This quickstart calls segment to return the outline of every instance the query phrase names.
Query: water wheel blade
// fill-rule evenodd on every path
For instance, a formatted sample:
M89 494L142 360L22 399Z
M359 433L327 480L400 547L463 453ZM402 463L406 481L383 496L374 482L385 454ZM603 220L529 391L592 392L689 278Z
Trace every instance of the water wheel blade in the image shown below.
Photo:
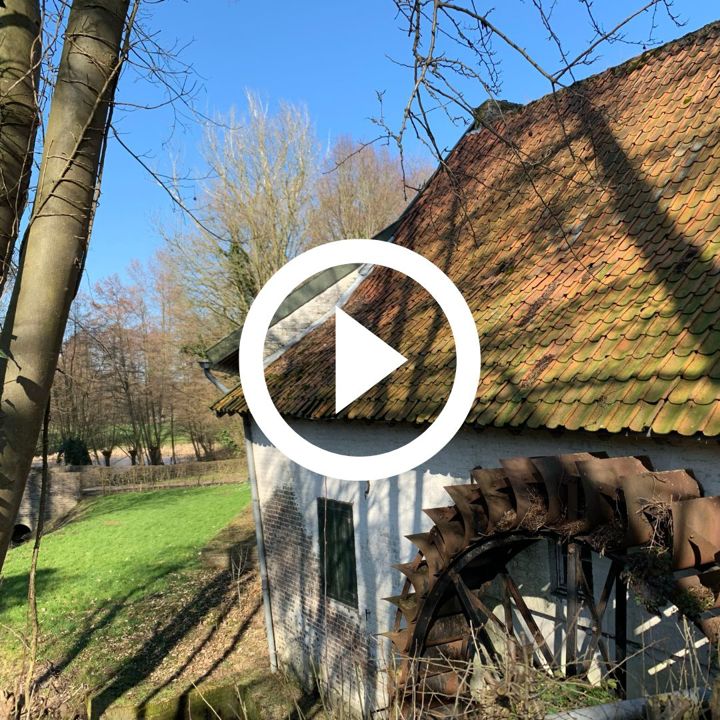
M515 496L515 508L521 525L525 526L528 521L537 528L541 527L547 514L547 494L545 485L537 469L530 458L524 457L501 459L501 463Z
M627 456L629 457L600 458L578 461L577 466L580 474L585 500L585 517L590 527L595 528L603 524L614 524L623 523L620 515L619 490L633 477L653 469L647 458Z
M430 579L428 567L422 564L412 563L401 563L392 565L392 567L400 571L406 577L413 587L416 594L420 595L424 595L428 592L430 585Z
M387 631L383 633L380 633L381 636L386 637L391 641L396 651L403 654L410 652L412 639L414 631L414 626L410 625L402 630L394 631Z
M482 492L482 497L486 508L488 519L487 533L510 530L517 526L517 514L515 510L515 498L509 481L503 469L476 469L471 472L473 480Z
M670 503L673 532L672 548L673 556L673 570L679 570L714 563L720 552L720 497L704 497Z
M466 541L465 524L460 513L455 506L446 506L448 507L427 508L422 510L433 522L439 533L442 544L442 553L447 558L451 558L461 551L466 545Z
M440 550L435 541L435 533L416 533L418 534L407 535L406 538L417 547L422 554L429 568L430 574L437 574L444 564L444 559Z
M429 692L435 695L440 695L447 699L455 698L464 688L465 684L459 674L453 670L445 670L445 672L424 674L420 673L419 680L424 692Z
M633 547L664 540L660 536L669 530L670 516L670 503L701 497L701 489L696 479L686 470L659 471L642 473L633 477L632 482L625 483L623 488L627 512L627 527L626 546Z
M548 502L548 510L546 520L546 525L553 526L564 521L569 516L568 505L571 494L575 496L580 495L577 491L580 481L577 466L578 461L591 459L605 454L593 454L585 452L553 456L542 456L532 457L531 461L545 485Z
M414 593L410 593L406 595L400 595L383 598L386 601L398 607L402 613L404 618L408 623L412 622L416 619L419 607L418 596Z
M452 485L444 488L455 504L462 518L465 530L464 535L465 542L468 543L477 534L486 532L488 520L484 505L482 503L482 491L476 485Z

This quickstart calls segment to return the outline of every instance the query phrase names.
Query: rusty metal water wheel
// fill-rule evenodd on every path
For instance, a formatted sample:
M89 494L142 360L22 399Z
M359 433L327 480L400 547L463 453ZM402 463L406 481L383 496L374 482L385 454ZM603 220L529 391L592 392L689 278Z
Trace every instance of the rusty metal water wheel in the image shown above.
M690 471L655 471L647 457L608 458L603 454L580 453L565 455L501 460L501 468L473 470L471 484L446 487L453 504L424 510L434 524L431 531L407 537L420 550L412 562L395 566L407 577L401 595L387 599L397 606L394 628L386 634L392 641L395 656L388 682L393 705L402 709L402 717L457 717L459 702L467 709L475 703L471 667L496 667L501 673L522 662L557 679L613 676L620 695L624 694L627 626L626 582L636 568L649 568L649 593L658 592L657 603L674 603L716 644L720 627L720 540L720 498L706 498ZM510 566L545 539L563 548L566 600L561 638L550 645L524 592L528 578L514 577ZM593 577L588 561L591 553L604 555L607 569L601 578ZM579 623L582 612L589 622Z

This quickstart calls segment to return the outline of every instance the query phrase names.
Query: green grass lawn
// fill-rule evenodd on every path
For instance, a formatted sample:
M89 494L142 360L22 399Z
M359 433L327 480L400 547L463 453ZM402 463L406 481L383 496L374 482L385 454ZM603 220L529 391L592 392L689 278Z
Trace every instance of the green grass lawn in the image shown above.
M199 551L249 503L250 493L248 485L229 485L119 494L97 498L81 506L77 518L43 539L38 572L38 609L42 626L41 659L52 661L54 668L69 672L73 679L94 688L124 669L130 683L139 665L171 647L177 632L216 603L216 580L199 562ZM0 583L0 675L8 675L23 648L17 634L25 632L27 583L31 549L30 542L9 552ZM156 640L166 640L166 647L151 645Z

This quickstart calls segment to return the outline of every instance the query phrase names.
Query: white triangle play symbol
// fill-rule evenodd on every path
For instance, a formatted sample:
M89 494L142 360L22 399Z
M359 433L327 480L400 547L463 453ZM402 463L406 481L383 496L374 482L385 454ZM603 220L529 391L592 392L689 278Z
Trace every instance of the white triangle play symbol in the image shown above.
M408 360L407 359L339 308L335 308L336 327L335 348L335 412L337 413Z

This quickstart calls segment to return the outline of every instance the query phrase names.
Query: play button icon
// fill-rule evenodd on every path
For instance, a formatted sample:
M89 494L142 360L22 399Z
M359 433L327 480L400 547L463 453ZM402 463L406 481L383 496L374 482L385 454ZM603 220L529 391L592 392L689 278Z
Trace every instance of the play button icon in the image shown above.
M239 346L239 365L243 393L250 413L268 440L291 460L318 475L342 480L365 481L393 477L419 467L444 447L463 425L474 403L480 374L480 346L475 320L462 295L449 278L427 258L403 246L377 240L356 239L331 242L313 248L292 259L272 276L259 292L245 319ZM346 454L326 449L309 441L292 424L296 418L281 416L271 397L265 379L265 341L276 312L292 288L296 288L327 268L348 264L364 266L366 275L375 265L389 268L410 277L431 294L450 323L455 347L455 373L453 383L444 406L430 425L416 428L416 436L400 447L367 455ZM409 360L341 309L337 308L315 322L321 323L331 319L334 312L336 322L335 353L335 412L340 411ZM303 337L311 340L313 331ZM324 393L330 388L319 388Z
M406 358L342 310L336 307L335 312L336 331L335 352L335 410L336 414L407 361Z

